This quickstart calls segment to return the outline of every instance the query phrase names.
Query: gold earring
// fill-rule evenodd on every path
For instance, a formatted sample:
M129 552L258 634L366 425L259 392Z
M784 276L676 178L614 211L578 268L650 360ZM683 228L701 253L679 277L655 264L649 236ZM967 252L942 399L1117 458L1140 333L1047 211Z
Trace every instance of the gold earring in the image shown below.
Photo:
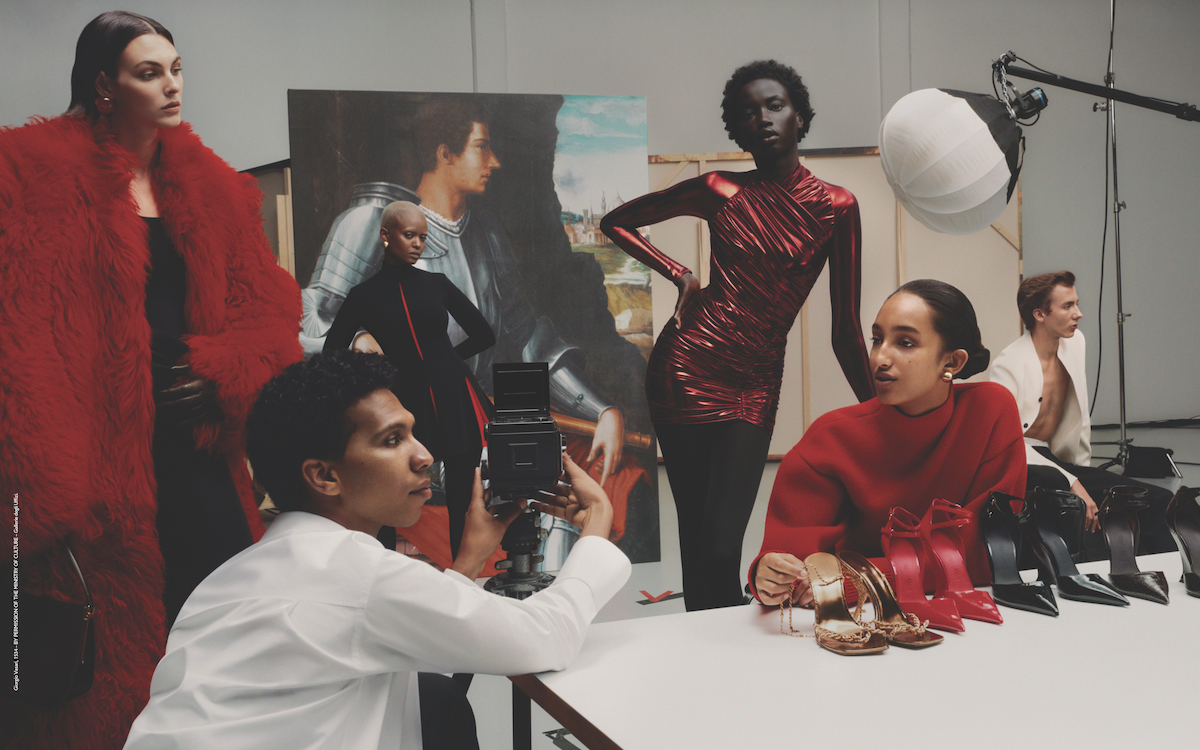
M949 370L945 370L942 375L942 380L948 383L953 380L953 373Z
M388 243L385 239L382 243L383 247L386 248L388 247Z

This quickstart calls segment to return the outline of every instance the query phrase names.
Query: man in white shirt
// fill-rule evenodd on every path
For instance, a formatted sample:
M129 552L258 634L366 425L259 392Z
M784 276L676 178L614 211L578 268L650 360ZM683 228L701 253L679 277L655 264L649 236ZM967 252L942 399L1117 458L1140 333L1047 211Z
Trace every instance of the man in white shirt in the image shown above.
M1084 338L1077 325L1082 316L1073 272L1063 271L1035 275L1021 281L1016 300L1027 331L998 355L991 365L990 379L1007 387L1016 399L1025 437L1030 489L1039 486L1070 491L1082 498L1086 506L1085 533L1083 543L1085 560L1106 557L1103 539L1096 533L1100 528L1096 498L1103 500L1103 492L1114 485L1134 485L1147 488L1152 499L1151 514L1143 518L1143 550L1162 551L1160 536L1170 542L1161 512L1171 495L1165 490L1090 466L1091 452Z
M523 601L508 599L484 591L473 582L520 508L512 507L493 517L477 482L458 558L445 573L382 547L374 538L381 525L406 527L416 522L431 491L425 471L433 459L411 433L412 418L388 388L396 373L382 356L335 351L291 366L265 387L247 424L248 453L256 475L282 512L261 541L229 560L198 586L181 610L153 679L149 704L134 724L125 748L387 748L477 747L472 721L466 738L438 733L463 729L462 717L438 718L418 682L418 672L524 673L565 668L574 658L596 611L623 585L630 572L629 559L607 540L613 509L601 488L567 458L567 478L558 494L533 503L537 509L579 524L582 536L553 585Z

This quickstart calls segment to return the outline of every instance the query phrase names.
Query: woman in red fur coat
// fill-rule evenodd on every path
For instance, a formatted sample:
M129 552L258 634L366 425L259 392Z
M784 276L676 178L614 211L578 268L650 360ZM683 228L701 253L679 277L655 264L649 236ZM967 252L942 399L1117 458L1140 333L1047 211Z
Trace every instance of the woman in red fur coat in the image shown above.
M0 132L0 483L4 496L4 524L19 513L18 558L24 590L80 602L83 594L62 545L69 541L88 582L96 607L95 683L90 691L52 712L0 709L0 746L16 748L117 748L123 744L132 721L146 702L151 675L164 648L169 616L202 577L262 532L241 450L243 422L261 385L301 355L297 338L300 310L297 284L275 263L261 228L260 195L252 178L237 174L180 122L182 70L170 33L156 21L119 11L101 15L86 27L79 40L72 77L72 106L64 116Z

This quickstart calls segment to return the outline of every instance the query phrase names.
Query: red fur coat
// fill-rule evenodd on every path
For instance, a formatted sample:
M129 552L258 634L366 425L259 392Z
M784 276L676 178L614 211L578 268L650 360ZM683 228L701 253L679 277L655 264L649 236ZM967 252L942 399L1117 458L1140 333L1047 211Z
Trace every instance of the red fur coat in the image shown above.
M119 748L147 698L150 679L164 648L163 569L155 528L156 501L151 449L154 410L150 374L150 332L143 304L149 254L146 230L129 192L134 156L79 119L60 118L0 131L0 454L0 523L11 529L15 506L19 509L19 561L32 588L81 602L81 591L60 546L69 537L96 601L96 681L90 692L52 713L0 713L0 748ZM275 262L261 229L260 194L253 179L239 174L202 144L186 124L162 133L162 150L154 181L162 220L187 268L188 363L195 374L213 381L226 421L196 429L197 444L226 455L256 539L262 533L241 451L243 422L262 384L301 355L297 334L301 309L297 284Z

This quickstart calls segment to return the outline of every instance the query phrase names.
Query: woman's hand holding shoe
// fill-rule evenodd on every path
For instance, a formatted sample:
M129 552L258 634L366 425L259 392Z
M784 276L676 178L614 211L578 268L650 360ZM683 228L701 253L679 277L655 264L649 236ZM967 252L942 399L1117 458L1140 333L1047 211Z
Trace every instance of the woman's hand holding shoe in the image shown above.
M755 577L755 585L760 601L764 604L773 606L783 603L791 593L791 603L803 606L812 604L813 598L806 568L801 560L788 553L771 552L766 554L759 560Z

